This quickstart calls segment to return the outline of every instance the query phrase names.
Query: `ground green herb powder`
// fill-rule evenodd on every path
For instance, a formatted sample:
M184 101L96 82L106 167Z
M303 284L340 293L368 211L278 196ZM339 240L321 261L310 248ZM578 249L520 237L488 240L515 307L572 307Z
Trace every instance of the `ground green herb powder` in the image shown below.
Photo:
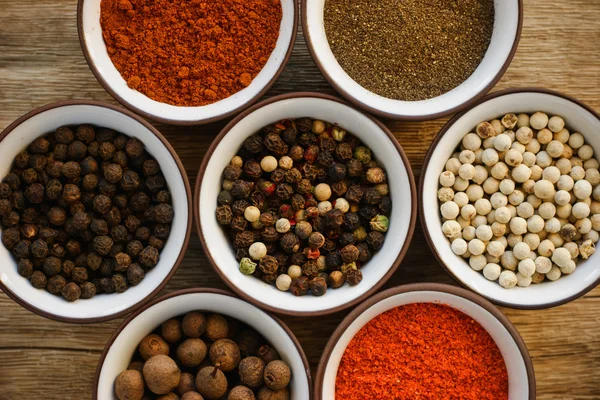
M414 101L427 99L441 95L460 85L473 73L482 60L489 45L494 23L494 9L493 0L326 0L324 12L325 31L332 51L343 69L360 85L381 96L399 100Z

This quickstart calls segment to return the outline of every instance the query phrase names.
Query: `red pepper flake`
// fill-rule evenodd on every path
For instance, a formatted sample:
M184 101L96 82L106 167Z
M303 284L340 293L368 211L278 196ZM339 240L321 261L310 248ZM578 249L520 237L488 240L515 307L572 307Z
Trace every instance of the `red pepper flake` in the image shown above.
M357 333L346 349L337 372L336 399L368 400L379 399L401 400L416 399L508 400L508 376L503 357L494 341L481 325L465 314L448 306L431 303L417 303L395 308L374 318Z

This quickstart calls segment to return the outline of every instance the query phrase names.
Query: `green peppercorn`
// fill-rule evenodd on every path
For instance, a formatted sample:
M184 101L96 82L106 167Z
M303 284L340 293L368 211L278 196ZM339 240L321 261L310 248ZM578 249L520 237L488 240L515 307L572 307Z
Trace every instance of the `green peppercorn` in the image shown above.
M240 267L239 265L240 272L245 275L251 275L255 272L257 264L254 262L249 258L242 258L240 262Z

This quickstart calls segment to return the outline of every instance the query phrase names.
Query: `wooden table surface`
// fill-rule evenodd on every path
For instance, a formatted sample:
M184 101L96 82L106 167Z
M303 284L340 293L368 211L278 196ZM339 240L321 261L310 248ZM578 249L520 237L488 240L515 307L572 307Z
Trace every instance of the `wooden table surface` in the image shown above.
M0 130L31 109L60 99L93 99L116 103L100 86L90 71L81 52L76 29L76 0L0 0ZM96 364L104 345L121 320L88 326L78 326L50 321L25 310L0 293L0 399L90 399ZM576 97L600 111L600 0L525 0L524 28L520 46L512 64L497 88L536 86L555 89ZM539 399L600 399L600 287L578 300L557 308L540 311L503 310L517 327L526 342L534 362ZM208 145L227 121L204 126L184 128L155 124L178 152L193 185L198 168ZM267 96L301 90L334 93L319 72L309 54L300 31L290 63ZM452 280L436 262L418 226L410 249L399 270L385 288L407 283L432 281L453 284ZM227 288L208 265L194 231L186 259L163 293L185 288L202 287ZM347 312L341 312L327 317L306 319L287 317L283 318L300 339L314 372L327 339ZM409 156L414 172L418 177L426 150L445 120L420 123L384 121L394 133Z

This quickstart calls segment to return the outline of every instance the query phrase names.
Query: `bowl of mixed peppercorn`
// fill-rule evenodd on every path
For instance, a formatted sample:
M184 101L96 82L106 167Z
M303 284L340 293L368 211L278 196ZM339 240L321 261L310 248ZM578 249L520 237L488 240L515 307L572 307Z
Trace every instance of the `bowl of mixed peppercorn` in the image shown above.
M6 161L0 169L0 231L2 243L0 247L0 289L24 307L45 317L73 323L91 323L115 318L129 312L149 300L164 287L176 270L184 256L191 232L191 190L183 167L176 154L163 136L140 117L123 109L102 103L87 101L67 101L47 105L25 115L6 128L0 136L0 158Z
M199 237L209 260L226 283L241 296L269 310L294 315L321 314L330 313L356 304L378 289L395 271L407 250L413 231L416 214L415 189L412 172L402 148L384 125L330 96L308 93L279 96L258 104L232 121L214 141L203 162L198 176L194 205Z

